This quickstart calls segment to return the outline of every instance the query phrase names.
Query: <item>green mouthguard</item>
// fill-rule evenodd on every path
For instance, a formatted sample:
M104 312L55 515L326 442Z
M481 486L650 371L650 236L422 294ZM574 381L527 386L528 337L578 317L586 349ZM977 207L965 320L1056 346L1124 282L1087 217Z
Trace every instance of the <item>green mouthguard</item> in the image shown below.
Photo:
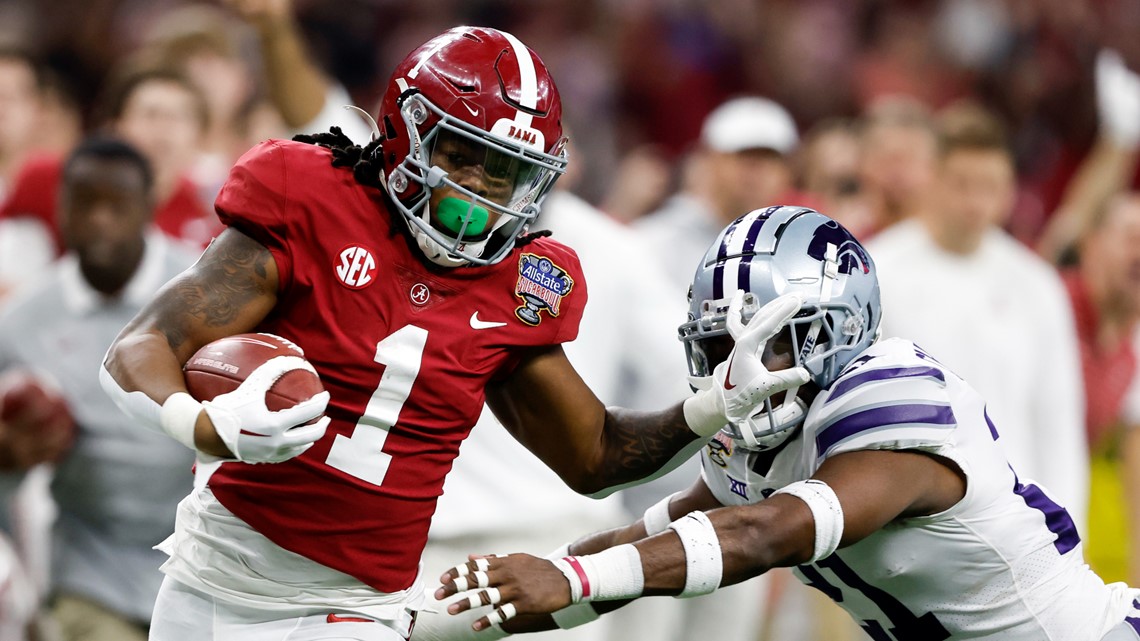
M456 234L463 230L464 237L478 236L483 233L487 225L489 214L487 209L458 198L447 197L441 200L436 210L436 217L439 223ZM465 221L468 225L464 231L463 227Z

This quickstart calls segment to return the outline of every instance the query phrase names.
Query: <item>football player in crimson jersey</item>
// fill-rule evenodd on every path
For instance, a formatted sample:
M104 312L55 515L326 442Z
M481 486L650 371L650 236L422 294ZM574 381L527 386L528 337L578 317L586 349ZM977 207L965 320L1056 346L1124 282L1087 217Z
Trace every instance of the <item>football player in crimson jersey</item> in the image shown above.
M261 144L239 159L217 200L216 209L227 227L192 268L171 282L123 332L109 351L100 375L105 388L127 411L198 451L197 490L180 505L176 533L161 546L170 554L151 632L151 639L329 639L388 640L406 638L423 595L418 563L442 481L485 400L514 435L580 493L603 493L648 477L693 453L729 419L749 415L768 395L806 381L803 369L768 373L755 348L781 318L757 318L712 387L665 411L634 412L604 407L580 379L559 345L574 338L587 291L575 253L551 239L525 233L566 162L559 95L541 60L513 36L490 28L451 29L416 49L396 68L382 101L373 140L362 149L336 132ZM259 330L287 337L303 348L328 391L277 413L265 410L264 391L284 370L277 360L266 361L233 392L201 403L189 396L179 367L200 347L219 337Z
M864 249L846 229L820 213L800 207L772 207L747 213L726 228L702 258L692 284L689 319L680 329L697 383L728 357L734 335L742 346L745 321L779 305L793 308L761 348L771 369L805 367L812 377L806 385L773 395L758 414L728 425L702 452L702 474L692 487L651 506L637 524L589 536L543 560L526 554L474 558L444 574L437 599L471 591L448 608L455 614L475 609L478 618L464 630L443 628L433 614L416 641L454 641L480 629L478 638L500 638L504 633L490 627L507 619L508 632L575 625L640 595L696 596L784 565L846 609L871 638L884 641L998 640L1126 641L1140 639L1140 591L1121 583L1105 584L1084 562L1079 534L1069 514L1040 487L1011 468L1000 446L1000 428L987 417L984 400L965 382L908 339L878 340L881 312L876 268Z

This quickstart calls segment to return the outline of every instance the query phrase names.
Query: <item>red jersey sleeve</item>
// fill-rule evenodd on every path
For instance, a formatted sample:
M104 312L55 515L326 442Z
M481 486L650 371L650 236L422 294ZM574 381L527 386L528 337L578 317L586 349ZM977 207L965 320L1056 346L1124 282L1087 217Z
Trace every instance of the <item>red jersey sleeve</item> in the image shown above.
M267 248L274 257L279 274L279 287L283 289L291 279L293 266L289 242L287 212L288 197L286 157L279 141L270 140L259 144L244 154L231 170L215 202L215 208L220 219L225 225L235 228L256 240Z

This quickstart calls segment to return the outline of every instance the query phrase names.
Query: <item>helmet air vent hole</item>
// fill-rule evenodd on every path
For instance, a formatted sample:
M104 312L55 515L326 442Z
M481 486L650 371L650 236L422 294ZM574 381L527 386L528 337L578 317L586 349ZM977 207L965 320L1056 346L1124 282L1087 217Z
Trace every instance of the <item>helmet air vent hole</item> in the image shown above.
M475 93L477 89L476 85L463 84L449 78L444 79L456 90L461 93Z

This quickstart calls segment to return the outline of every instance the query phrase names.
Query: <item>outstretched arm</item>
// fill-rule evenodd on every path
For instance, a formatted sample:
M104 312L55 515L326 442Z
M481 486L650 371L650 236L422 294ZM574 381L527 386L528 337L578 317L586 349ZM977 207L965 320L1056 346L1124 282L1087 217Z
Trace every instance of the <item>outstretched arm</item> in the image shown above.
M728 311L728 328L736 343L726 361L718 365L701 390L681 404L659 411L638 411L605 407L580 378L559 345L533 349L507 379L487 389L487 402L501 423L577 492L599 495L620 489L621 485L642 482L673 468L696 452L706 440L730 422L740 422L756 413L769 396L806 383L810 375L801 367L769 371L762 361L765 344L801 306L796 296L782 296L768 303L745 325L740 319L745 294L738 290Z
M428 608L420 612L413 637L414 641L459 641L463 639L481 639L488 641L501 637L506 633L522 633L574 627L593 620L600 614L615 610L629 602L615 600L580 604L559 612L556 617L548 614L519 616L511 620L500 630L477 633L471 630L471 624L485 613L486 608L466 612L460 616L452 616L442 609ZM599 552L621 544L634 542L647 537L647 527L652 535L662 532L675 515L680 516L694 510L708 510L720 506L702 479L698 478L691 487L666 498L646 512L645 518L629 525L587 535L555 552L548 554L546 558L552 560L571 554L579 556ZM444 608L451 602L441 602Z
M472 602L498 605L490 616L503 621L514 616L551 613L583 600L616 600L648 595L693 595L745 580L778 566L790 566L825 557L838 547L854 544L896 519L938 513L956 504L965 494L965 478L950 461L918 452L862 451L838 455L824 462L812 481L792 484L793 493L778 493L754 505L715 509L678 518L667 531L629 545L619 545L600 554L577 557L565 564L572 570L561 569L550 561L523 554L476 559L445 574L437 598L446 598L458 592L456 582L461 572L495 590L473 588L470 600L460 600L449 608L453 613L468 610ZM475 630L491 626L488 616L474 623Z
M510 379L487 389L487 403L517 439L556 472L572 488L581 493L592 493L642 478L659 469L689 445L699 447L698 436L687 424L680 404L664 411L644 412L605 407L582 380L567 359L561 347L555 346L530 354Z

